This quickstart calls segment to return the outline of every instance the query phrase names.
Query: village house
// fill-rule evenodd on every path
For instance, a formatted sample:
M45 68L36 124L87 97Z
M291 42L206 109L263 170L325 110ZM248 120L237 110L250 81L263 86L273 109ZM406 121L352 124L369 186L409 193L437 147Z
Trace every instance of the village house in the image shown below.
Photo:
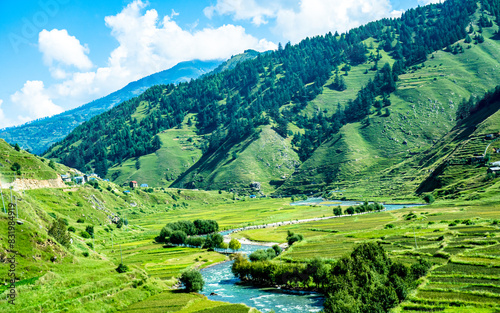
M86 182L87 181L85 176L77 176L72 179L74 180L76 184L85 184Z
M489 168L487 172L490 173L491 173L495 174L500 173L500 167L493 167Z
M69 175L63 174L65 175L61 175L61 180L62 178L63 182L71 182L71 176Z
M139 186L138 185L137 181L130 181L129 185L131 188L135 188Z

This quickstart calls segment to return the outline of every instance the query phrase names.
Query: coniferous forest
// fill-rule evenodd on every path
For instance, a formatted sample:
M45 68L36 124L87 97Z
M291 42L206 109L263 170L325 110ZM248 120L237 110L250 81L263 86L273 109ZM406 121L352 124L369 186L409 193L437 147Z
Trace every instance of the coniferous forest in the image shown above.
M336 33L305 39L296 45L286 44L271 52L260 54L256 59L240 63L234 69L176 85L160 85L152 87L140 96L127 101L79 126L66 138L47 151L46 156L60 159L64 164L85 171L93 170L101 176L106 177L109 167L125 160L154 152L160 148L161 142L157 134L161 131L179 126L186 114L196 113L197 132L205 138L201 148L204 153L209 153L225 142L236 142L254 133L258 126L270 124L283 138L289 135L288 124L294 123L306 131L293 137L293 143L301 160L305 161L327 139L345 124L361 120L368 115L372 106L378 109L390 105L389 94L395 90L398 76L412 65L425 61L429 53L446 47L468 35L467 30L472 15L478 8L476 0L462 1L450 1L409 10L397 19L385 19L367 24L340 35ZM363 41L371 37L380 40L382 48L396 60L392 66L387 63L374 67L375 75L358 93L356 98L329 115L320 112L311 116L299 113L308 102L322 92L323 86L331 75L336 75L368 60L377 62L380 56L367 53L367 48ZM498 2L484 0L481 8L498 15ZM143 118L139 120L132 116L141 105L145 106ZM339 77L334 88L346 88ZM483 23L488 24L489 19L482 14Z

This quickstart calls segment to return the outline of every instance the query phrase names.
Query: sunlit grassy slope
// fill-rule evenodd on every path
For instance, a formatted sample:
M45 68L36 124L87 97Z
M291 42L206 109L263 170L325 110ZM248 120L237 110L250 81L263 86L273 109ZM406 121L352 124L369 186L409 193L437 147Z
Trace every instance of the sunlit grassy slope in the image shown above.
M493 39L493 30L489 29L484 32L486 40L483 44L470 45L460 42L466 49L464 53L455 55L444 51L437 51L424 63L411 68L406 74L400 76L397 89L390 98L392 104L380 114L375 112L362 122L345 125L339 133L319 147L315 152L282 187L277 193L285 194L315 192L325 190L347 190L342 195L353 198L387 197L398 198L415 198L415 192L425 177L425 170L431 170L439 164L428 165L426 169L411 161L416 159L414 155L425 151L451 130L455 123L455 112L458 104L464 99L474 96L481 96L498 85L500 81L499 61L500 57L500 42ZM496 128L493 122L489 128Z
M229 190L233 189L244 194L249 194L259 192L249 187L251 182L261 182L261 191L266 192L272 191L273 181L281 181L292 174L300 163L297 154L292 148L290 142L279 135L269 126L264 126L260 131L240 142L235 144L224 142L219 149L213 153L206 155L196 164L180 177L172 186L181 188L185 187L194 188L219 189Z

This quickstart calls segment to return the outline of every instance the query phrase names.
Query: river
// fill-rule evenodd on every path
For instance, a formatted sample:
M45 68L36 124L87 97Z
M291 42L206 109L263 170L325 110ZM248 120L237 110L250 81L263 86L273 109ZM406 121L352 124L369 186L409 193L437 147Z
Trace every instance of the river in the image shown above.
M239 279L234 276L231 271L233 261L229 261L201 270L202 275L205 281L205 286L202 293L212 300L221 301L232 303L242 303L256 308L262 312L269 312L273 310L277 313L293 313L318 312L322 310L324 301L324 297L320 294L315 293L301 294L294 294L274 288L258 288L245 285L238 285ZM363 202L334 200L329 203L320 204L326 200L320 198L310 198L306 200L292 203L290 205L300 205L353 206L361 204ZM256 250L270 248L266 246L254 245L242 245L241 253L248 254ZM419 204L383 204L386 210L393 210L415 206L419 206ZM221 232L222 235L227 235L235 230ZM209 295L213 293L218 295Z
M333 206L355 206L363 204L363 202L357 201L332 200L325 200L319 197L317 198L309 198L306 200L297 201L289 204L295 206L308 206L312 205ZM387 211L400 209L410 207L421 206L425 204L387 204L381 203ZM373 203L372 201L368 203Z
M231 273L231 267L234 261L229 261L201 270L202 275L205 281L205 285L202 293L212 300L221 301L232 303L243 303L251 307L255 307L262 312L267 312L274 310L276 313L281 312L293 313L318 312L322 310L324 299L322 295L314 293L304 295L292 294L284 292L275 288L259 288L243 285L235 284L240 281ZM258 249L266 249L270 247L255 245L242 245L240 252L248 254ZM211 296L210 293L216 293L216 296Z

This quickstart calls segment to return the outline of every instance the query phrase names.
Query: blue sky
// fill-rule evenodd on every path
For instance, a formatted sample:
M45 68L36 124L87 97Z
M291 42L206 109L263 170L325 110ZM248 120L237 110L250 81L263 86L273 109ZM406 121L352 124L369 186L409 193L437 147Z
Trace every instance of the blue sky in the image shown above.
M179 62L194 59L226 59L247 49L263 51L276 48L278 43L296 43L307 36L321 35L329 31L344 31L376 19L399 16L403 10L439 0L310 0L295 1L285 0L149 0L109 0L103 1L57 0L21 1L0 1L0 69L0 128L19 124L35 119L56 114L71 109L108 94L137 79L171 67Z

